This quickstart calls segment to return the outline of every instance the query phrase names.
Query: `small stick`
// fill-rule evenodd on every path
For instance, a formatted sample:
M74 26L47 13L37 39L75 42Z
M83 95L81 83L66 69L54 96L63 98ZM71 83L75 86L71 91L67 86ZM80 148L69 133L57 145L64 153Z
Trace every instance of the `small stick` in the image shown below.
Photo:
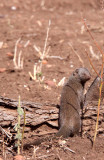
M95 59L99 60L99 56L94 53L92 46L89 46L90 54L91 52L92 57L97 58Z
M33 154L32 158L36 159L36 152L39 148L40 147L36 147L34 146Z
M18 66L20 69L21 63L21 57L22 51L19 52L18 61Z
M0 126L1 129L3 133L5 133L8 138L11 139L12 135L12 134L9 133L9 134L6 132L8 131L6 131ZM10 134L11 136L8 135Z
M82 17L82 21L89 34L93 41L95 45L102 55L103 57L104 54L97 42L96 42L89 29L88 28L88 27L84 19Z
M103 78L102 80L103 76L103 74L104 70L103 72L104 64L104 54L101 49L97 42L95 40L87 26L84 19L82 19L83 23L84 23L85 27L87 30L93 41L97 48L100 52L102 55L102 60L101 73L101 83L99 89L99 93L98 106L97 118L96 123L95 131L93 143L93 148L95 143L97 133L98 125L99 117L100 109L101 101L101 97L103 82ZM91 62L92 65L92 62L90 61ZM89 59L90 60L90 57ZM100 78L100 75L99 76Z
M17 134L20 135L20 122L21 118L19 112L18 115L18 125ZM20 138L18 138L18 146L17 150L18 152L18 156L20 153ZM19 97L19 101L18 104L19 102L18 106L18 110L20 107L20 95Z
M30 41L29 39L24 45L24 49L25 48L29 45Z
M68 43L70 47L71 47L73 51L79 59L79 60L82 64L83 68L84 67L84 63L82 59L77 52L76 52L71 44L72 43Z
M59 56L47 56L47 58L54 58L62 60L66 59Z
M93 65L91 60L86 50L85 51L85 52L89 60L90 64L97 75L99 77L100 77L99 73L98 73Z
M13 61L16 68L18 68L16 62L17 49L18 44L21 39L20 37L16 42L14 52L14 56Z
M5 155L5 150L4 139L4 132L3 134L3 158Z
M104 63L103 63L102 62L101 75L101 82L99 90L99 94L98 107L97 117L96 124L95 133L93 143L93 148L95 143L97 133L98 125L99 118L100 108L101 100L102 88L104 84L103 83L103 71ZM104 62L104 55L103 54L102 61Z
M17 52L17 48L18 44L21 39L20 37L16 42L14 52L14 58L13 59L14 65L16 69L23 69L23 58L21 58L22 52L21 50L19 53L18 58L18 62L16 62Z
M26 122L26 109L24 109L24 120L23 124L22 137L22 141L21 148L21 152L23 152L23 144L24 134Z
M44 57L46 50L48 38L50 26L51 24L51 20L49 20L49 25L48 25L46 37L44 47L43 51L43 55L42 59L44 59Z
M75 151L71 149L70 148L65 146L64 149L68 150L73 153L75 153Z

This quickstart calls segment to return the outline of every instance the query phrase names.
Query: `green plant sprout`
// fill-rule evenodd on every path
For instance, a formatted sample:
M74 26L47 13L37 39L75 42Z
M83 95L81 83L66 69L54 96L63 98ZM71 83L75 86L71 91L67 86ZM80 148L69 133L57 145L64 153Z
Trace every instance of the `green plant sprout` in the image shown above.
M26 120L26 115L23 109L21 108L20 103L20 96L19 96L18 109L17 107L18 117L18 122L16 127L17 131L16 137L17 141L16 147L17 145L17 150L18 156L20 154L20 150L21 148L23 149L23 145L24 131L26 122L25 118ZM21 117L24 116L24 122L23 129L21 132L21 125L20 127L21 121ZM21 143L22 145L22 147L21 147Z

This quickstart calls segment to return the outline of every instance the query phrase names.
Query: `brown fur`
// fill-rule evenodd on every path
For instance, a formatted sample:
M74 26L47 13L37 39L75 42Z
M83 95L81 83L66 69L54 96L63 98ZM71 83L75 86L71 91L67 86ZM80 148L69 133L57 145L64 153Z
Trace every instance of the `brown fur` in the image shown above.
M96 77L91 84L85 96L85 106L88 104L93 103L91 104L96 104L97 105L99 97L99 88L101 84L101 72L99 72L99 76L100 74L99 78L97 75ZM101 103L104 98L104 85L102 86L101 97ZM104 82L104 71L103 73L102 79Z
M59 119L60 128L58 134L57 132L56 136L60 136L67 137L72 136L79 133L79 130L81 126L80 112L80 108L83 107L83 94L85 82L89 80L91 76L90 75L89 71L85 68L78 68L80 69L76 69L69 78L67 82L64 86L62 91L61 98L60 106Z

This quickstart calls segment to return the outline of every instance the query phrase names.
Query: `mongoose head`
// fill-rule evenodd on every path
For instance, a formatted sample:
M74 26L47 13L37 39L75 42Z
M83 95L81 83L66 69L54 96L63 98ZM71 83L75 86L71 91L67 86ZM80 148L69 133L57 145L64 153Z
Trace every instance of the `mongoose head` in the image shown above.
M83 85L84 85L86 81L90 80L91 76L90 72L85 68L79 68L77 69L73 72L73 76L77 78L81 83Z

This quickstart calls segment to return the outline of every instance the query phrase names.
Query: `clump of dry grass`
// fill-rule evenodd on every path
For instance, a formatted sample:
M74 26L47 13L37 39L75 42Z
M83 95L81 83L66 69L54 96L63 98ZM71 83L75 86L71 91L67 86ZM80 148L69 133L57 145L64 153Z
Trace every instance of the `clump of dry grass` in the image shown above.
M20 52L18 54L17 51L18 45L21 39L20 37L16 42L14 52L14 56L13 61L15 69L22 70L23 68L23 63L22 50L18 51Z
M35 51L37 51L39 55L40 58L37 64L36 62L33 67L33 76L31 72L29 72L30 77L33 79L33 80L42 82L44 79L44 77L42 75L42 71L43 61L48 55L50 48L49 46L47 49L47 45L49 33L51 22L51 20L49 20L49 22L46 35L44 46L43 51L39 50L41 49L35 45L34 46Z

